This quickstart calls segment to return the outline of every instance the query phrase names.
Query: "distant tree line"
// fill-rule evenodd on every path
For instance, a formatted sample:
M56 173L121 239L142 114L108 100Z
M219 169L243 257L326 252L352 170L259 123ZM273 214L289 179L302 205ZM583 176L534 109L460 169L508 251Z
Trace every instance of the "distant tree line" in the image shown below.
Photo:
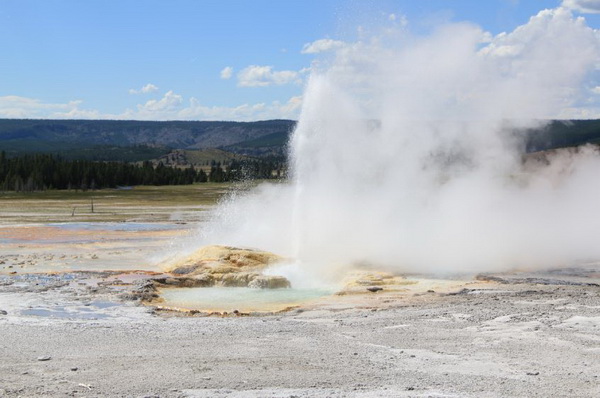
M272 160L232 161L224 167L218 162L212 162L209 173L193 167L183 168L168 167L160 162L155 166L149 161L145 161L140 164L120 162L98 162L87 160L68 160L48 154L34 154L8 158L3 150L0 154L0 191L39 191L49 189L91 189L114 188L120 186L151 185L180 185L196 183L237 181L247 179L266 179L283 177L285 167L282 162Z
M209 181L214 182L220 182L237 181L253 179L266 179L281 178L285 177L285 173L286 167L285 160L277 159L262 159L260 160L231 160L224 168L220 162L211 161L211 168L208 177Z
M139 164L119 162L97 162L85 160L67 160L46 154L25 155L9 159L3 151L0 154L0 189L6 191L37 191L49 189L78 189L85 190L90 189L113 188L120 186L147 185L176 185L191 184L195 182L206 182L209 178L203 170L197 170L193 168L182 169L167 167L160 162L155 168L149 160Z

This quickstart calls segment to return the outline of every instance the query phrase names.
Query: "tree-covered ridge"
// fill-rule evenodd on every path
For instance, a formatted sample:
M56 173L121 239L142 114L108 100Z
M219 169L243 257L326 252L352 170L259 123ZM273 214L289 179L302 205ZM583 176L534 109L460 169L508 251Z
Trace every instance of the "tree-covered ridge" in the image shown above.
M156 159L167 154L173 149L190 150L216 148L232 153L255 157L285 157L287 142L297 122L290 120L271 120L252 122L196 121L125 121L103 120L46 120L0 119L0 150L4 150L10 157L31 153L53 153L69 159L137 161ZM541 127L519 132L524 138L528 152L579 145L589 142L600 142L600 120L554 120Z
M249 122L203 121L126 121L104 120L39 120L17 119L0 119L0 150L5 150L9 155L14 156L35 152L55 153L97 147L132 147L136 146L154 148L195 149L224 147L249 141L274 134L287 136L294 128L296 122L289 120L273 120Z
M542 127L537 129L531 129L526 132L526 146L527 152L532 152L567 147L573 147L589 143L600 144L600 120L563 120L559 121L553 121Z

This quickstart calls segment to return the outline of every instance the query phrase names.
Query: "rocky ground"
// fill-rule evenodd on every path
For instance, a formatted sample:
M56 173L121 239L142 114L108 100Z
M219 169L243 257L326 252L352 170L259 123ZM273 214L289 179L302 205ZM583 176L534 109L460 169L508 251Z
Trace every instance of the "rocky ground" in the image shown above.
M283 313L258 316L184 316L161 312L126 299L128 292L153 275L145 273L94 273L76 272L58 275L3 275L0 284L0 396L17 397L43 396L206 397L600 397L600 294L598 265L589 265L583 268L542 273L485 275L470 281L436 281L418 277L402 291L381 291L332 296L316 304Z
M244 315L231 312L226 316L160 310L160 301L143 302L141 292L160 295L160 290L144 290L166 278L209 280L219 284L226 280L221 265L209 261L177 263L168 276L151 258L177 251L191 236L193 227L173 220L167 227L156 224L167 222L162 218L133 223L95 223L84 220L68 224L51 224L39 221L23 224L7 223L0 228L0 397L70 396L81 397L515 397L600 397L600 265L596 263L542 272L494 274L444 279L421 275L392 278L384 275L360 276L339 295L332 295L282 313ZM249 282L255 265L233 258Z

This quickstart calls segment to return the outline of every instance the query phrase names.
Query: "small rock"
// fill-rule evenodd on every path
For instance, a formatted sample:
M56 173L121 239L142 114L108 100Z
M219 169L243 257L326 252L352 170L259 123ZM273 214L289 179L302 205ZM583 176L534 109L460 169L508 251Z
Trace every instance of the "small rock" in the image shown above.
M78 369L78 367L71 367L70 370L73 371L77 371Z
M3 310L0 310L0 315L7 315L8 314L7 311Z
M371 292L375 293L375 292L383 290L383 288L376 286L371 286L373 287L369 287L365 289Z
M407 391L411 391L415 390L415 388L411 386L412 387L407 387L406 389Z
M51 357L49 356L41 356L36 359L39 361L47 361L51 360Z
M540 373L536 371L537 372L527 372L526 374L530 376L538 376Z
M271 289L286 288L290 288L291 286L290 282L285 277L272 275L259 275L251 279L247 285L250 288Z

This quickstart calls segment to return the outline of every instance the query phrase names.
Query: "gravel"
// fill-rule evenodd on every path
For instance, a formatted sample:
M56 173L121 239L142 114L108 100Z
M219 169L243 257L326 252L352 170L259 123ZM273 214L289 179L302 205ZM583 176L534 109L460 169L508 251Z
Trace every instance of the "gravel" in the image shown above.
M85 306L94 300L112 300L118 293L105 290L94 292L73 289L75 283L41 292L21 291L0 292L0 301L8 314L0 319L0 396L175 397L563 397L600 397L600 288L587 284L530 284L520 280L512 285L510 281L466 283L460 294L430 293L417 295L379 292L349 297L333 297L329 302L281 314L245 317L239 316L218 317L154 315L146 308L132 304ZM25 311L42 306L48 310L35 315ZM96 316L79 317L79 313L91 313Z

